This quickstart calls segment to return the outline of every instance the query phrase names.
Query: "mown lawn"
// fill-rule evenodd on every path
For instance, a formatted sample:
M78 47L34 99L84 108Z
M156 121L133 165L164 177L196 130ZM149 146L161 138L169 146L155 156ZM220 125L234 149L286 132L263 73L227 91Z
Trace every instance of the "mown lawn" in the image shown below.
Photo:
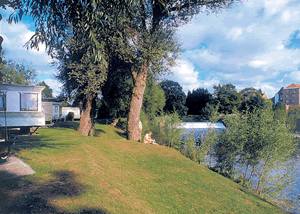
M125 140L122 132L105 125L96 125L95 137L85 137L74 131L79 124L71 121L55 127L38 130L39 135L31 136L20 136L13 152L37 172L32 175L0 182L0 213L273 213L283 213L280 209L245 190L239 185L182 156L178 151L162 146L148 145Z

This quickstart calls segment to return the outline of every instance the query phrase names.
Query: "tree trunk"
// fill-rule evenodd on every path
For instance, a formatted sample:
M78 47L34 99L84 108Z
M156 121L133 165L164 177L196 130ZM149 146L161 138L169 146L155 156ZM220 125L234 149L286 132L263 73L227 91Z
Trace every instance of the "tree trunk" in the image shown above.
M120 119L120 117L119 117L115 119L114 118L113 124L112 122L111 126L115 127L119 121Z
M262 179L265 173L265 169L267 161L266 160L261 171L261 173L259 177L258 183L256 188L256 192L259 193L259 189L262 182Z
M86 98L86 100L83 104L83 107L81 115L80 124L78 129L76 130L79 132L83 135L87 137L92 129L92 117L91 119L92 102L93 96L90 94L88 94Z
M248 179L248 181L249 183L254 173L255 167L253 165L252 168L250 171L250 175ZM251 167L251 166L250 165L250 167Z
M130 105L130 111L128 115L127 133L127 137L129 141L130 140L141 142L141 130L139 129L140 115L143 99L144 92L146 85L146 80L148 72L149 66L148 68L148 63L144 63L141 67L141 69L139 73L135 72L133 72L134 84L131 102Z

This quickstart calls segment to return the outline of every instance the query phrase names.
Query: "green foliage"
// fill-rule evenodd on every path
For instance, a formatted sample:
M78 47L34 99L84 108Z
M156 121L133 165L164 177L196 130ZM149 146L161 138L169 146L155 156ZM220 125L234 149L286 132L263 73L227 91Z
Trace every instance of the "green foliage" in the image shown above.
M179 116L175 111L175 113L167 115L157 118L152 122L150 126L150 130L152 131L152 138L156 140L155 141L161 145L163 145L174 148L178 150L180 150L182 142L181 143L182 135L182 130L178 128L181 122Z
M164 91L160 86L160 85L155 82L154 78L150 75L148 75L146 84L146 88L144 94L143 104L142 109L148 117L150 121L154 120L155 117L163 115L163 111L165 104L166 101Z
M101 104L100 110L98 115L103 118L108 117L114 118L127 117L128 112L129 112L133 83L129 64L125 62L116 56L112 56L110 60L111 62L107 79L101 89L102 93Z
M213 104L209 103L206 103L206 106L199 112L200 116L201 119L204 120L209 120L215 112L216 109L218 112L218 105Z
M5 60L5 57L2 63L0 63L0 79L1 83L9 84L26 85L34 85L36 82L36 71L30 66L18 63L12 60Z
M51 86L48 86L44 81L39 83L36 85L41 86L45 86L44 90L42 92L42 96L45 97L49 98L53 98L53 90L49 87Z
M219 107L219 112L222 113L227 114L231 114L233 110L238 108L240 106L241 100L241 95L236 91L236 87L233 84L229 83L230 84L226 84L220 85L220 84L213 86L214 90L214 95L216 98L217 103L218 101Z
M274 197L280 193L282 189L287 187L287 184L292 185L289 181L293 178L289 172L290 166L287 162L292 153L296 151L296 144L294 138L286 121L286 117L280 118L275 118L273 110L269 107L252 111L247 111L243 114L236 112L232 115L226 117L225 121L227 129L219 135L217 142L214 146L214 155L217 162L216 167L220 173L229 177L235 176L239 176L246 186L258 193ZM284 176L287 180L277 179L273 179L274 171L285 172Z
M97 95L100 89L107 77L107 70L104 63L96 63L89 50L89 42L84 40L88 38L82 38L79 40L71 39L67 41L65 45L65 49L68 49L67 53L60 51L57 57L60 64L59 69L59 73L57 77L63 84L64 91L68 94L73 96L77 94L78 96L92 94Z
M300 119L300 106L292 105L290 105L288 111L288 115L294 119L294 120L299 119Z
M182 88L178 82L176 82L169 80L165 80L160 83L161 88L164 90L166 101L166 103L164 107L164 112L167 113L172 113L177 112L178 115L183 116L187 114L187 108L185 105L186 100L186 96L182 89Z
M276 104L272 106L274 113L274 117L278 119L281 119L286 117L287 113L285 104L284 104L281 102L277 102Z
M239 94L241 94L242 96L241 100L242 98L243 101L246 100L247 97L252 96L258 94L256 95L261 95L262 97L262 93L260 89L256 89L252 87L248 87L246 88L245 88L240 91L239 90Z
M207 103L209 103L211 102L213 98L211 93L209 93L207 89L201 88L199 88L188 92L186 99L186 103L185 105L188 109L187 115L188 114L197 115L201 112L202 112L205 107L206 107Z
M181 149L180 147L180 149L181 153L186 157L194 161L195 162L200 162L199 151L199 147L196 146L196 143L194 139L194 133L190 133L186 139L185 138L184 142Z
M92 53L91 53L89 45L91 45L90 40L82 35L82 38L75 37L67 40L63 50L60 50L56 56L60 63L59 70L57 77L63 84L64 93L68 95L71 99L76 100L81 105L83 113L80 121L81 121L78 131L87 136L93 129L94 121L93 121L96 114L96 103L97 97L107 77L107 66L104 59L96 61ZM72 29L75 31L80 29Z
M243 111L248 110L252 112L256 109L261 109L266 107L267 103L266 99L265 99L258 93L254 93L256 94L252 94L245 97L241 104L240 109L241 110Z
M75 112L69 112L66 118L68 122L69 121L74 121L75 114L73 113Z
M68 97L63 94L58 95L55 99L56 102L60 102L62 103L62 107L69 107L71 106L68 101ZM77 104L77 103L73 101L73 104ZM78 105L73 106L76 107L78 107Z
M70 107L70 104L68 102L64 101L60 102L62 103L62 107Z

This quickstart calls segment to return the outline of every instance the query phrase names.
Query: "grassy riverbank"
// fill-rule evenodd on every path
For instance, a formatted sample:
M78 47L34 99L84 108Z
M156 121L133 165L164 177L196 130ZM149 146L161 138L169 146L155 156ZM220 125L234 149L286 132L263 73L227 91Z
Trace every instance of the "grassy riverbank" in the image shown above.
M13 152L35 170L36 174L0 182L0 201L1 213L140 213L283 213L279 208L267 202L233 182L184 157L177 151L163 146L147 145L130 141L126 141L121 131L105 125L96 125L95 137L85 137L74 131L79 123L69 122L56 127L38 130L39 135L31 136L20 136Z

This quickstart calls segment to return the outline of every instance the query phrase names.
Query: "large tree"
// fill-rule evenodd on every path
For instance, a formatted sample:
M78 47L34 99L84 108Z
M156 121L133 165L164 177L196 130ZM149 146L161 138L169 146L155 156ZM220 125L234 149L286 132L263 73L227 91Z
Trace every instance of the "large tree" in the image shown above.
M241 93L242 97L241 99L244 100L248 97L252 95L258 94L262 96L262 93L260 89L256 89L252 87L247 87L245 88L240 91L239 92L240 95Z
M163 89L165 94L166 102L164 109L164 112L167 113L172 113L176 112L179 114L177 115L183 116L187 114L187 108L185 105L186 100L186 96L182 89L182 88L179 83L171 80L165 80L160 83L161 88Z
M59 71L58 78L63 84L64 92L70 96L68 97L76 97L78 100L82 108L80 124L78 130L78 131L84 135L92 135L93 131L93 120L95 116L95 108L97 96L99 93L101 87L106 79L107 75L107 71L106 66L99 62L95 62L89 51L89 42L87 42L83 37L81 41L74 39L70 39L68 43L66 43L67 54L59 52L57 57L60 61Z
M174 53L174 41L172 38L175 28L186 23L195 15L201 12L217 12L222 8L227 8L234 1L218 0L205 1L193 0L185 0L181 1L169 0L153 0L149 1L145 0L139 0L134 7L136 10L135 17L136 23L134 27L139 33L137 45L139 52L138 56L142 56L139 62L137 69L133 71L134 85L128 121L128 139L137 141L141 139L138 128L140 112L143 100L143 95L146 85L146 79L148 74L151 69L151 65L155 64L155 60L159 60L158 65L163 65L166 58L172 66L174 58L169 53ZM156 73L160 73L159 68Z
M100 106L98 117L105 118L110 117L115 119L112 125L115 126L121 117L127 117L129 112L131 97L131 93L133 85L130 68L131 68L130 64L124 61L118 57L118 54L114 53L110 58L109 70L107 79L104 85L101 90L102 91L101 108Z
M166 0L151 0L130 1L118 0L114 1L86 0L77 1L69 0L53 0L45 1L23 0L21 5L18 8L18 12L16 16L11 16L10 21L17 21L22 17L22 13L29 14L35 19L36 28L36 32L27 45L32 48L38 48L40 42L45 42L49 53L53 54L58 46L64 48L64 39L69 32L67 26L77 27L79 23L83 28L73 33L73 37L78 38L78 35L83 36L89 40L89 48L94 60L105 64L106 54L103 50L102 40L98 41L99 29L106 29L100 33L108 35L108 41L111 45L118 44L119 50L132 65L131 71L134 83L128 120L128 139L136 141L142 139L138 130L139 119L147 77L150 70L154 72L161 73L161 68L167 68L173 65L178 52L178 44L174 36L175 34L174 29L181 25L186 23L195 15L201 12L208 13L218 12L221 8L227 8L234 0L186 0L182 1ZM114 44L114 36L109 36L113 32L121 36Z
M202 88L198 88L196 89L188 92L186 100L186 106L188 109L188 114L193 115L199 115L201 111L202 113L203 108L205 108L206 104L211 102L213 98L211 93L209 93L207 89Z
M250 87L243 89L238 93L242 95L241 99L242 101L241 103L240 110L244 111L247 110L251 112L252 112L256 109L260 109L266 107L267 103L267 100L262 97L262 93L260 89L256 89L251 87L249 88Z
M227 114L231 114L233 110L238 108L240 106L241 102L241 95L236 91L236 87L233 84L229 83L228 84L224 84L220 85L220 84L213 86L214 90L214 95L219 105L219 112L222 113Z
M26 44L27 48L38 48L41 43L45 43L48 53L52 56L58 59L60 65L58 78L63 82L65 92L71 96L76 97L82 107L82 112L80 124L78 130L84 135L88 135L92 129L93 125L94 109L98 93L106 78L110 58L108 53L117 49L120 52L127 49L122 48L122 42L128 43L123 35L125 35L124 29L126 25L125 13L129 16L132 11L127 12L128 2L124 1L78 1L66 0L58 1L54 0L37 2L33 0L26 1L24 0L18 8L17 6L17 12L9 17L9 22L17 22L21 19L23 14L28 14L34 19L36 26L36 31L33 37Z

